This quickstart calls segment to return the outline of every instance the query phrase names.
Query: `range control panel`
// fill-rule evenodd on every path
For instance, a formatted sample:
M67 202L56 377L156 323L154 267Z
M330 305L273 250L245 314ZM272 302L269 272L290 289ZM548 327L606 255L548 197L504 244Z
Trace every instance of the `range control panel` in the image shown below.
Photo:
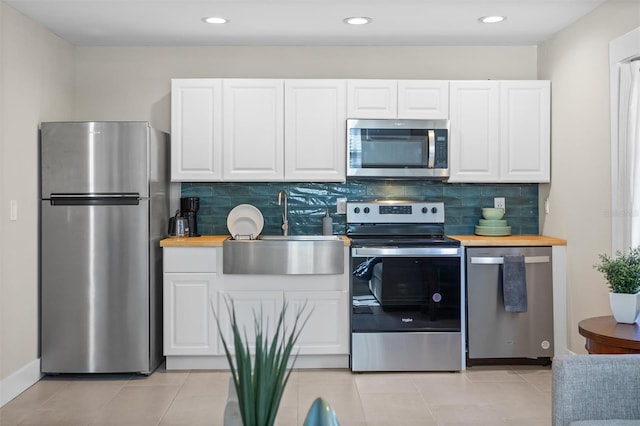
M444 202L433 202L391 201L387 201L347 202L347 223L444 223L445 219Z

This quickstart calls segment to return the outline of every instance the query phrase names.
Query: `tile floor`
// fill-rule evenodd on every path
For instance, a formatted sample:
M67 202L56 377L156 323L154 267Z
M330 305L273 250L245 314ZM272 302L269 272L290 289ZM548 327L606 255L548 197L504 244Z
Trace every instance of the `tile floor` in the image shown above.
M347 370L297 370L293 372L280 407L277 422L278 426L302 425L307 412L314 399L321 396L327 400L337 413L341 426L518 425L551 425L551 367L529 366L474 366L460 373L374 373L354 374ZM228 390L228 371L169 371L161 368L148 377L129 376L85 377L46 377L0 409L0 426L24 425L128 425L195 425L222 426L222 418Z

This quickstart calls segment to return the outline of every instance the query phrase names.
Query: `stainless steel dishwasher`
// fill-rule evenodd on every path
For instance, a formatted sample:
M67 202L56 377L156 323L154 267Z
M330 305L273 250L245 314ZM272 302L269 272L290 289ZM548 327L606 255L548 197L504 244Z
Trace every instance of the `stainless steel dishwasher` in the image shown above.
M547 362L553 355L553 301L552 278L552 247L475 247L466 249L466 261L468 317L468 359L531 358ZM527 307L525 312L509 312L505 310L502 285L504 256L524 255Z

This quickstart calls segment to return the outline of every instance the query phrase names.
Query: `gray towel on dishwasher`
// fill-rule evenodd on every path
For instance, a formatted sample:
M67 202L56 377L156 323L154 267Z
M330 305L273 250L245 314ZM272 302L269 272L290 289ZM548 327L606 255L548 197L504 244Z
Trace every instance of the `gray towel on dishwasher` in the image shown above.
M503 265L503 293L505 312L527 312L527 297L526 278L524 256L520 255L503 255L504 262Z

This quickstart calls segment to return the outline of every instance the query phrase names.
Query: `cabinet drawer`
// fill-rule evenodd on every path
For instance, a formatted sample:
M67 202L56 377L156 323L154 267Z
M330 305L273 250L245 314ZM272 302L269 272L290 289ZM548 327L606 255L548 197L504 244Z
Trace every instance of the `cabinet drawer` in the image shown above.
M194 273L207 272L217 272L217 263L218 249L207 247L165 247L163 254L163 270L165 273L176 272L190 272Z

